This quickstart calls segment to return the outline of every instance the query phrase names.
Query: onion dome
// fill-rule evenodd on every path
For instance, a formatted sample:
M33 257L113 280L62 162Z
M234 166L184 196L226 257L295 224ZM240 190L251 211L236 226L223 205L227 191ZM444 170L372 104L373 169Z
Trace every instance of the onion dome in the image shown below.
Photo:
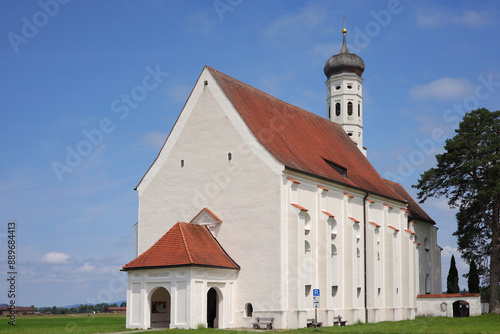
M365 65L362 59L358 56L354 54L350 53L347 47L345 34L347 33L345 28L342 30L343 34L343 44L339 54L333 56L327 61L325 65L324 70L325 75L329 78L334 75L345 73L354 73L361 76L365 69Z

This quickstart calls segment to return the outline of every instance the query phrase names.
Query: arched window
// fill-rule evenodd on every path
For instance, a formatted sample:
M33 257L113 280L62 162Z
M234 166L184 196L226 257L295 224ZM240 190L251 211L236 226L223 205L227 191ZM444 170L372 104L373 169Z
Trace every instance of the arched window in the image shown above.
M304 246L304 254L304 283L307 287L307 285L312 285L312 252L310 243L307 241L305 241Z
M329 103L328 108L328 117L330 120L331 116L331 106Z
M352 102L348 102L347 107L347 111L349 116L351 116L353 113L353 104Z
M253 307L251 303L247 303L245 306L245 316L248 317L252 317L253 313Z
M336 116L340 116L341 110L341 106L339 102L337 102L335 106L335 110Z
M379 289L378 293L380 293L381 285L381 277L382 273L381 264L381 259L380 252L377 251L375 267L375 279L376 287Z
M305 213L304 215L303 213L304 225L305 234L308 234L310 232L312 224L311 222L311 218L309 214ZM301 214L302 216L302 213Z
M426 274L425 281L425 292L426 294L430 294L431 292L431 286L430 275L428 274Z
M360 117L360 103L358 103L358 117Z
M424 247L425 251L429 252L430 248L430 243L428 238L426 237L424 240Z
M356 248L356 257L357 255L356 264L356 280L357 286L358 288L362 286L362 275L361 260L361 256L360 249L358 248Z
M331 285L334 286L338 286L338 264L337 249L335 245L333 243L331 246L331 274L332 272Z
M337 235L338 228L337 226L337 222L333 219L332 218L331 227L331 235L332 239L336 237Z
M232 154L230 151L228 154L228 161L231 161L232 159Z

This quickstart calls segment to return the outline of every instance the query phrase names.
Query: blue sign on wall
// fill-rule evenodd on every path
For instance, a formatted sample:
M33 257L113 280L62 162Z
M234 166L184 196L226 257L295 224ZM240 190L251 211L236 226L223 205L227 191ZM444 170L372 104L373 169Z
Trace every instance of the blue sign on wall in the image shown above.
M320 289L313 289L313 296L320 296Z

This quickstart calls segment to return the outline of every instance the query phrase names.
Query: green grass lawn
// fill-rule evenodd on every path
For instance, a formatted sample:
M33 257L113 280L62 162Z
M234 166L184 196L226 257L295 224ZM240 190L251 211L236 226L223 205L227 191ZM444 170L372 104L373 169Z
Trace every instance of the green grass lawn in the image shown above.
M489 314L470 318L424 317L419 317L415 320L392 322L384 322L373 324L360 324L343 327L330 327L319 329L316 333L320 334L337 333L446 333L454 334L465 333L500 333L500 315ZM17 317L15 327L8 325L8 317L0 318L0 333L49 333L53 334L64 333L105 333L125 331L130 331L125 328L125 315L117 315L99 314L97 315L69 315ZM157 331L153 333L186 334L197 334L234 333L238 334L249 333L245 331L204 329L188 330L170 329L170 330ZM308 329L268 331L262 330L261 333L296 333L300 334L313 333L314 329Z
M81 333L99 333L127 331L125 327L125 315L121 314L114 315L110 314L73 314L75 315L27 316L20 316L16 317L16 326L8 325L9 317L4 317L0 318L0 333L38 334L47 333L53 334L62 333L74 334Z

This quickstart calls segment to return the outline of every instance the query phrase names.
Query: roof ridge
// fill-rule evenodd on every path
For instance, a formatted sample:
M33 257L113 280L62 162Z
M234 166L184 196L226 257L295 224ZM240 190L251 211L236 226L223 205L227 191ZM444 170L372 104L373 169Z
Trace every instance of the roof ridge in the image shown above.
M311 115L323 121L324 120L328 121L328 120L316 114L305 109L282 100L274 96L259 89L241 81L235 78L215 69L207 65L205 65L205 67L220 74L233 80L243 85L261 93L271 98L279 101L293 108L298 109L301 111ZM330 123L338 125L339 124L332 122L328 122Z
M375 168L362 153L340 125L302 108L279 99L269 94L207 66L206 68L220 87L227 98L234 107L260 144L286 168L334 181L347 186L369 191L397 201L406 202L382 177ZM300 127L304 133L312 134L309 141L311 145L316 145L321 139L337 140L340 148L336 149L321 146L321 152L329 152L326 156L314 151L311 155L297 141L297 136L289 131L292 126L296 129ZM339 162L339 158L333 158L333 154L338 154L340 158L346 159L353 158L353 162L344 167L350 170L358 168L359 177L340 178L337 174L332 175L332 171L326 169L323 164L327 165L324 158ZM274 140L267 140L259 135L260 122L270 122L272 128L272 120L276 118L280 120L286 120L288 126L273 128ZM290 123L287 116L296 117L296 121ZM370 179L363 174L369 169L368 175L375 178ZM322 157L321 162L316 158L316 154Z
M184 247L187 253L190 263L194 263L187 243L186 240L183 229L183 225L187 223L183 223L179 222L177 223L179 226L181 235L184 245Z
M419 204L408 192L405 187L401 184L397 182L383 178L384 181L388 183L390 187L392 187L405 201L410 212L410 217L414 219L422 220L433 224L437 223L429 215Z

